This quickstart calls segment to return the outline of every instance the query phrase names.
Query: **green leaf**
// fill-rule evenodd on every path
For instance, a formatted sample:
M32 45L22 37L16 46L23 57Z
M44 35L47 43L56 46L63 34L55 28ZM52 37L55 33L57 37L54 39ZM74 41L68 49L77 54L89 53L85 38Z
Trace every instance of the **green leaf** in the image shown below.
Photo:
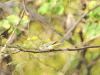
M56 14L58 11L59 13L60 7L59 8L58 6L54 9L53 14Z
M58 6L54 9L53 14L57 14L56 13L60 15L63 14L64 10L64 8L61 4L60 6Z
M96 30L96 35L99 35L100 33L100 28L99 26Z
M89 24L88 24L84 26L82 30L82 31L84 34L87 30L89 26Z
M87 37L92 37L96 34L95 30L91 30L93 31L87 33Z
M49 7L49 3L45 2L47 3L42 4L38 10L38 13L41 13L42 15L46 13L48 11Z
M50 9L53 8L56 4L56 0L50 0L49 6L51 7L49 7Z
M4 20L3 27L7 29L11 28L10 27L10 24L8 20Z
M86 15L91 16L93 16L93 12L91 11Z
M99 23L97 28L96 29L96 34L99 35L100 33L100 23Z
M92 18L90 17L86 20L89 22L93 21L92 20Z
M15 15L11 15L6 18L10 21L10 24L11 22L14 26L15 25L19 22L19 17Z
M99 13L100 13L100 6L98 7L93 10L94 14Z
M18 29L16 29L17 36L18 35L20 34L20 30Z
M60 7L60 11L57 13L60 15L62 15L64 11L64 7L61 5Z
M98 23L93 23L95 24L91 24L89 28L88 32L90 32L96 28L97 24Z
M98 20L100 19L100 15L98 14L94 14L94 18Z

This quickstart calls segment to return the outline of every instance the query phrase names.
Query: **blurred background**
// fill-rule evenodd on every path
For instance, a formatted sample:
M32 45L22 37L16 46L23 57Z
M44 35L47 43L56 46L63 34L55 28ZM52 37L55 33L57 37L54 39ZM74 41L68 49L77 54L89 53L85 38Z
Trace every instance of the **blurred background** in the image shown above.
M4 45L6 44L7 45L3 51L5 53L0 53L0 75L99 75L100 73L100 48L94 48L86 49L79 51L78 50L72 51L59 51L43 53L35 53L19 51L18 45L21 48L26 50L39 51L38 47L40 47L45 43L52 41L56 41L64 43L61 45L56 47L56 49L77 48L94 45L100 45L100 0L0 0L0 50L2 50ZM12 37L11 36L17 24L18 26L15 32ZM11 39L7 42L7 40L11 37ZM24 16L21 18L22 14ZM70 33L67 32L70 31ZM23 12L24 9L24 14Z

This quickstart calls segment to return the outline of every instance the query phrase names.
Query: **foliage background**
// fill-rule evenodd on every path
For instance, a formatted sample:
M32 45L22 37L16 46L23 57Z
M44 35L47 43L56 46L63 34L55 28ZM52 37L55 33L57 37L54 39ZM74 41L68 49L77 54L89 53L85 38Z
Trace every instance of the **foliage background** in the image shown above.
M63 35L65 34L67 29L64 27L67 26L63 24L64 19L65 20L68 21L68 19L67 18L69 13L72 13L74 16L75 21L77 21L81 16L81 15L92 8L98 4L96 3L100 3L100 1L94 0L88 0L85 2L86 6L86 7L84 10L83 8L81 0L25 0L25 7L29 9L32 8L33 13L35 11L39 14L34 13L34 16L28 12L30 14L25 13L23 18L18 27L15 33L18 36L16 40L11 44L9 45L14 46L16 46L17 45L25 49L30 50L36 50L33 48L38 47L47 42L52 41L60 41L62 38L63 37L56 33L57 32L61 34ZM79 75L77 74L84 75L90 75L88 74L95 75L99 75L100 73L100 65L99 61L100 49L98 48L90 48L92 49L87 49L86 52L74 51L66 51L56 52L40 53L36 53L20 52L15 54L11 54L10 56L12 60L11 62L7 63L6 61L2 61L4 70L9 64L9 66L13 66L13 70L11 72L12 74L17 75ZM82 19L82 20L76 27L71 37L74 41L74 45L70 42L65 40L63 41L63 45L61 45L56 49L75 48L73 46L83 42L86 41L91 40L89 39L96 37L94 36L100 35L100 5L99 7L89 12L86 17ZM2 17L1 19L0 17L0 31L1 35L6 29L9 37L11 33L12 33L17 23L19 22L22 10L24 10L19 6L22 5L23 5L23 0L22 1L20 0L1 0L0 2L6 3L12 1L10 2L14 2L16 5L13 7L12 8L13 11L5 9L0 7L1 14L3 14ZM98 45L100 44L100 37L86 43L85 46ZM17 51L17 49L13 48L7 48L3 51L5 52L7 51L10 52L8 53ZM87 67L94 61L94 59L98 57L98 59L95 64L94 63L91 67ZM8 38L3 38L2 36L2 43L5 44ZM56 32L54 31L50 28L52 25L53 29L54 29L57 31ZM81 44L82 45L78 45L77 48L84 46ZM10 55L5 54L4 57L8 57ZM38 17L38 15L42 16L43 17ZM47 25L50 24L51 26L49 26ZM80 36L82 33L82 37ZM81 61L81 65L79 65L80 63ZM23 28L26 27L25 29ZM82 0L84 1L86 0ZM29 29L28 27L29 25Z

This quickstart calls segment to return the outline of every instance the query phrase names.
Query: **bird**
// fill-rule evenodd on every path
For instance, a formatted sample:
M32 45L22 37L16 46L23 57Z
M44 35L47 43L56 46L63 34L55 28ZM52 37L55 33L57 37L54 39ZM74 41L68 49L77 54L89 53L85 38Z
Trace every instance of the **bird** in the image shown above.
M42 47L39 47L40 51L47 50L51 50L55 48L57 46L61 44L62 44L64 43L59 43L56 41L51 41L49 42L48 42L42 45Z

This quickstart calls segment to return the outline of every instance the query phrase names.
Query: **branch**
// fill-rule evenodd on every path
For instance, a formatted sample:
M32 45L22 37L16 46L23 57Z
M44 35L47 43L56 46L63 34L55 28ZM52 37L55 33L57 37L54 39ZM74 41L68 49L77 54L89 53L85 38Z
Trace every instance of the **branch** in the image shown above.
M98 3L95 7L85 12L77 21L73 26L62 38L60 42L61 42L68 36L71 31L73 31L73 30L79 23L89 12L93 10L99 6L100 6L100 3ZM67 41L69 39L68 37Z
M25 52L38 53L44 53L49 52L62 51L76 51L85 49L90 48L96 48L100 47L100 45L96 45L94 46L87 46L79 48L73 48L75 49L71 48L61 49L57 49L47 50L39 51L27 50L23 49L18 46L19 50Z
M76 72L79 72L87 68L91 68L99 61L100 55L100 53L97 57L97 59L96 57L93 61L92 60L90 64L83 68L82 68Z
M24 11L23 11L19 21L16 25L16 26L8 40L7 40L5 45L4 46L1 50L0 52L2 52L6 47L8 43L11 39L14 34L14 33L18 27L18 26L20 23L24 15Z
M62 51L76 51L83 50L89 48L96 48L100 47L100 45L90 46L86 46L79 48L72 48L60 49L55 49L47 50L37 51L36 50L39 50L38 46L37 48L32 48L35 49L35 50L36 51L31 50L22 49L20 46L16 45L18 46L12 46L6 45L8 49L9 48L14 48L19 50L21 50L17 52L23 51L24 52L39 53L44 53L49 52ZM4 46L2 45L0 45L0 46ZM3 53L5 52L0 52ZM7 54L6 52L5 54ZM13 53L12 52L12 54L13 54ZM14 54L15 54L15 53L14 52Z
M27 24L28 28L28 32L29 34L29 30L30 20L30 15L26 8L25 4L25 0L23 0L23 8L25 12L28 17L28 26Z
M97 35L88 40L84 42L82 42L78 44L71 46L73 47L77 47L79 45L83 44L84 45L89 42L90 42L99 37L100 37L100 35Z

